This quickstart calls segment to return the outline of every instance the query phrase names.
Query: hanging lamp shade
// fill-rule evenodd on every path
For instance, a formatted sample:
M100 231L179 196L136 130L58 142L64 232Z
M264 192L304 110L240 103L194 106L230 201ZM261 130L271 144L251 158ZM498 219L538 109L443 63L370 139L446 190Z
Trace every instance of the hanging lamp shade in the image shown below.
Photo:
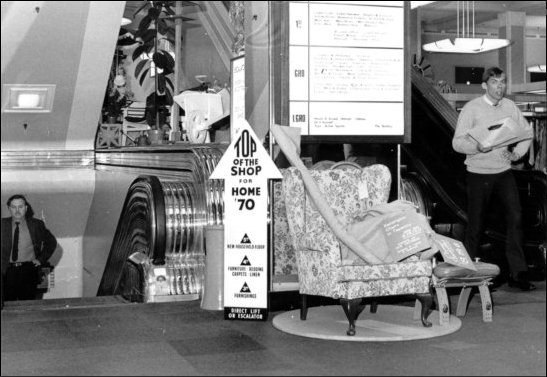
M423 45L423 50L430 52L453 53L459 53L474 54L498 49L506 47L511 44L511 40L503 39L477 38L457 38L451 39L447 38L442 40Z
M511 41L507 39L489 38L475 38L475 1L471 2L472 7L470 10L469 1L457 1L457 37L452 39L449 38L438 41L425 44L421 47L427 52L446 53L454 53L475 54L494 50L506 47L510 45Z
M539 73L545 73L546 71L546 65L544 64L536 64L529 66L527 69L528 72Z

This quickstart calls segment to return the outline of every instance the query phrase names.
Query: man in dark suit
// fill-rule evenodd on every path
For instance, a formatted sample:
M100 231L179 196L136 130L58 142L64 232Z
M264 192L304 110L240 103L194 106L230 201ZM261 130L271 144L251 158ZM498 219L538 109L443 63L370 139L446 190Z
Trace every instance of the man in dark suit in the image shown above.
M34 218L32 209L23 195L16 194L10 197L6 202L12 217L2 218L1 225L1 258L2 290L3 300L32 300L36 298L38 278L38 268L47 262L53 253L57 245L57 240L45 226L44 222Z

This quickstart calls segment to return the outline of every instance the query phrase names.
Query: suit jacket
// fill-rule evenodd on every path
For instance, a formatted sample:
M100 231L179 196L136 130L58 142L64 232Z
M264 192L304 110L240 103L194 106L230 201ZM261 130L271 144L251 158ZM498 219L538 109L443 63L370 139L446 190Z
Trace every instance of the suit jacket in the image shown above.
M40 261L41 264L45 264L49 259L53 253L57 245L57 241L55 237L45 226L44 222L38 219L32 218L27 218L26 220L30 235L34 248L36 259ZM7 218L2 218L1 223L1 269L2 275L5 273L9 264L12 247L12 217Z

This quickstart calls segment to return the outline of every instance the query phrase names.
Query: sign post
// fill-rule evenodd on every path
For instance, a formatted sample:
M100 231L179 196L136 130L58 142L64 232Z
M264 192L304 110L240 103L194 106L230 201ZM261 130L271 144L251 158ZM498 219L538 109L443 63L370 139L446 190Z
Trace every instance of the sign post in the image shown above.
M224 311L225 319L236 320L266 320L268 311L268 246L267 221L268 199L268 179L282 178L281 174L254 132L245 120L240 120L237 125L235 136L209 179L225 179L224 205L225 203L224 238Z

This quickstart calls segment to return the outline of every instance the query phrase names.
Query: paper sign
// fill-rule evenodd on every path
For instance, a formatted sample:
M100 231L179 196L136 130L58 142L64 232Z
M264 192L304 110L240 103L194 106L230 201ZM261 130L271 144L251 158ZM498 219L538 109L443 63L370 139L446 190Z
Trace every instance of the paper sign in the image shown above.
M445 262L461 267L476 271L477 270L474 264L468 254L462 242L436 233L434 240L440 250L442 256Z
M411 212L390 217L383 221L382 223L390 253L390 261L395 262L399 261L407 257L430 248L430 243L423 229L420 224L421 222L416 213Z
M231 140L235 139L236 128L236 124L241 121L245 120L245 56L243 55L231 60L230 80L232 91L230 106L230 112L231 116L230 120Z
M163 267L157 267L153 269L153 271L155 279L154 285L155 289L155 294L158 295L169 295L170 293L169 283L167 279L167 269Z

